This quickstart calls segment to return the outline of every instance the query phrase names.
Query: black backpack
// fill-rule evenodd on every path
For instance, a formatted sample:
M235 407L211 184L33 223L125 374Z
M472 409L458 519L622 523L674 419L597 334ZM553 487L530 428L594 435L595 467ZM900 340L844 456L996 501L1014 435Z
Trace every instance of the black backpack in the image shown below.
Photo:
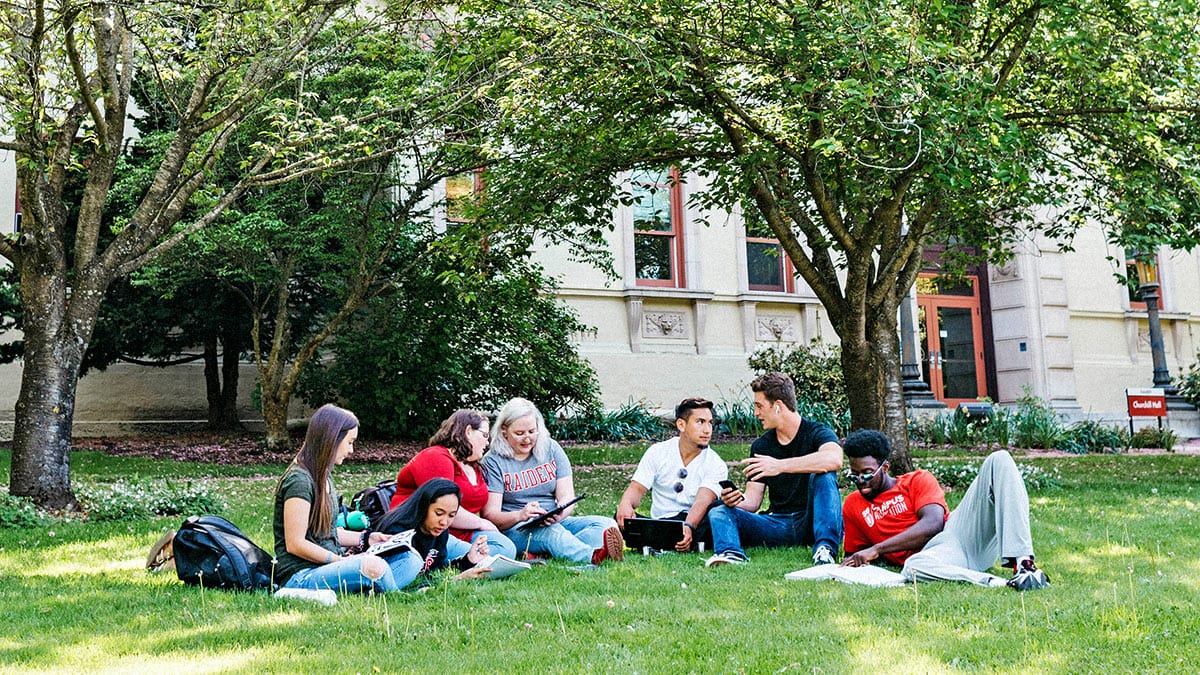
M272 556L254 543L229 521L216 515L191 516L184 521L175 536L173 550L178 578L187 584L229 590L255 590L272 588Z
M351 501L351 508L362 511L367 517L371 523L375 523L390 510L390 502L396 491L396 480L384 480L371 487L365 489L355 494Z

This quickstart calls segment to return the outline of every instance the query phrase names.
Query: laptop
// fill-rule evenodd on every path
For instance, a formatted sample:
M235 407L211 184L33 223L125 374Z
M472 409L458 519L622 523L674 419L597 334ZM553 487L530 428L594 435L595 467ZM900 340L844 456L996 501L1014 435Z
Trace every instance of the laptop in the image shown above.
M624 535L627 546L638 551L647 547L656 550L674 550L675 545L683 538L683 521L678 520L643 518L627 518L624 523L625 527Z

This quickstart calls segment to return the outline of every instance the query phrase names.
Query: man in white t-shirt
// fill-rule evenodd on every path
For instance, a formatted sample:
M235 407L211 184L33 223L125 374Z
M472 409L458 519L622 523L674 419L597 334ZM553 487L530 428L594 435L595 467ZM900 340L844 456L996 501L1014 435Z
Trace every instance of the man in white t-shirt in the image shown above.
M718 481L727 480L728 466L709 446L713 428L713 402L700 398L687 398L677 406L675 424L680 436L653 445L646 451L618 505L616 519L623 531L625 519L638 517L636 510L648 489L652 493L651 518L683 520L683 537L674 547L681 552L692 550L698 541L711 546L711 535L707 515L708 511L717 501L717 495L722 491Z

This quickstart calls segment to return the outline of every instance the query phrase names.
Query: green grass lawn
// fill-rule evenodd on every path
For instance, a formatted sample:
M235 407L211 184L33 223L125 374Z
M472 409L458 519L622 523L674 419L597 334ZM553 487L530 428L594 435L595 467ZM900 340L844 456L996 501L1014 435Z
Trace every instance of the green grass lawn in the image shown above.
M1200 539L1197 535L1200 493L1195 486L1200 456L1092 456L1021 461L1060 469L1062 489L1031 493L1037 561L1051 575L1052 588L1029 594L946 583L877 590L828 582L785 582L784 573L809 565L807 550L751 551L752 565L705 570L698 556L631 557L580 576L558 563L501 582L444 582L426 593L344 598L334 607L186 587L170 575L147 574L142 568L147 548L178 518L122 523L65 523L40 531L0 531L0 669L6 672L186 671L191 672L861 672L1190 672L1200 660ZM110 458L90 452L73 456L75 481L107 482L132 475L209 478L230 504L226 515L265 547L271 547L269 505L280 466L234 467ZM610 513L631 472L630 468L578 466L575 484L590 495L583 512ZM395 467L346 466L334 476L346 494L393 474ZM641 449L573 449L573 462L606 465L635 461ZM727 460L745 456L745 446L722 446ZM0 476L7 483L8 455L0 452Z

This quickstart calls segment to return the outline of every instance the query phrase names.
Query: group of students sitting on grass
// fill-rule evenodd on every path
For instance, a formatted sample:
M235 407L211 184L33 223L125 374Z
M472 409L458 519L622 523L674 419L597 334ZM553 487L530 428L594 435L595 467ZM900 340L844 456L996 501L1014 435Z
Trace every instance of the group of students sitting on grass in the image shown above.
M688 397L675 408L677 436L647 449L613 517L574 515L576 497L569 460L559 444L550 438L542 415L530 401L516 397L497 414L492 435L486 415L462 409L446 420L421 452L400 470L390 512L364 532L337 527L332 469L353 452L359 424L352 412L327 404L313 414L303 446L277 486L274 518L276 581L291 589L386 592L406 588L447 565L461 570L453 579L487 577L491 570L478 564L494 554L530 560L559 557L587 567L624 558L626 528L647 492L651 492L651 518L682 521L681 538L673 547L680 552L712 548L706 567L747 564L746 547L809 546L814 565L836 564L839 549L846 551L842 566L862 566L878 561L899 565L908 580L952 580L1027 590L1048 586L1045 574L1034 565L1027 492L1012 457L1002 450L989 456L953 514L936 479L926 470L890 476L887 438L877 431L855 431L841 444L830 427L798 415L793 381L783 373L769 373L753 380L754 413L765 429L742 464L747 481L744 491L729 481L727 465L709 446L714 424L712 401ZM842 503L837 483L844 452L849 458L848 480L857 488ZM368 547L401 536L409 545L375 556ZM999 560L1014 571L1010 580L986 572Z

